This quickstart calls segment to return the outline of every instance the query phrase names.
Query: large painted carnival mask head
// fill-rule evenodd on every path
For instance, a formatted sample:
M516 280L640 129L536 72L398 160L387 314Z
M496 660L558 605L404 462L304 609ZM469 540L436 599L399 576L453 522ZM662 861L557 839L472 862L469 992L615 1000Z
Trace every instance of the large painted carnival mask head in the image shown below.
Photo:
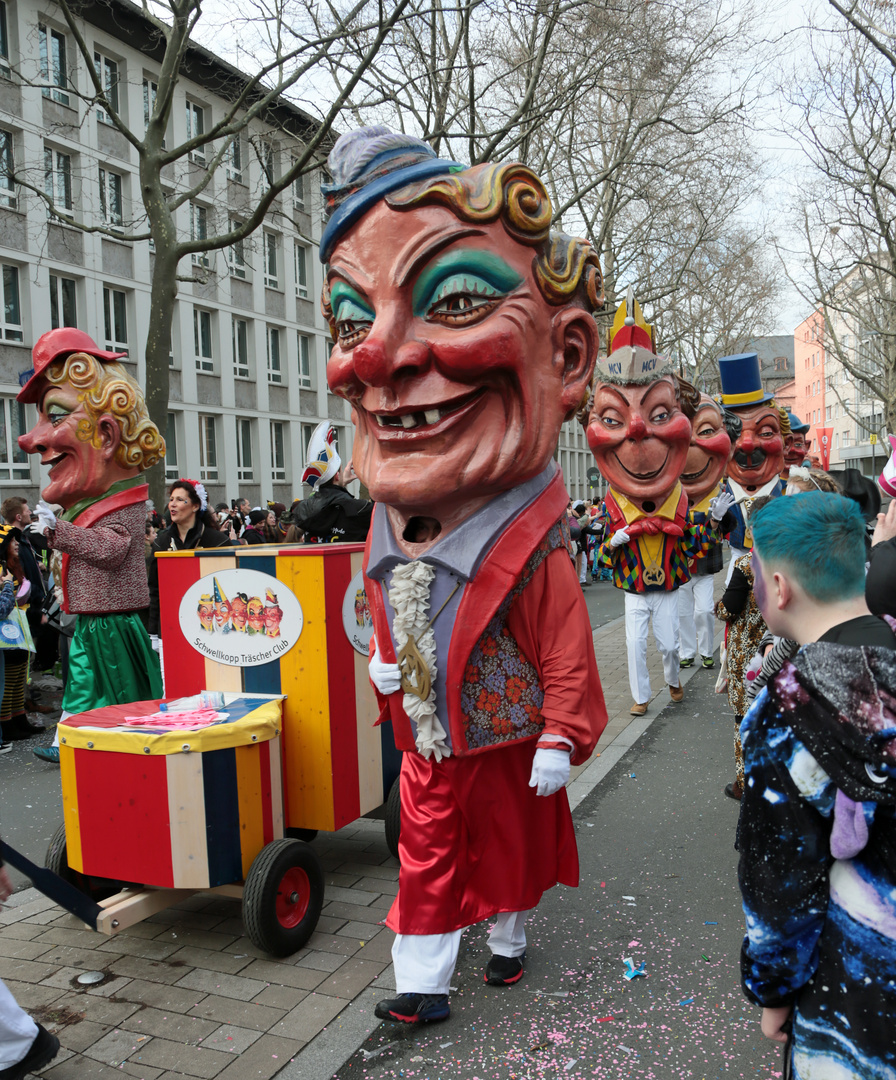
M61 328L44 334L34 346L32 367L17 400L38 405L38 423L27 433L19 437L18 444L25 452L39 454L42 465L49 466L49 481L42 493L47 502L68 508L84 499L101 497L115 482L134 477L164 458L165 444L157 428L149 418L142 391L118 360L127 354L101 351L87 334L73 328Z
M726 413L715 399L706 394L702 394L692 424L692 434L684 470L681 476L682 485L691 505L697 505L716 490L725 472L733 450L733 443L740 431L740 422L733 413Z
M790 466L802 466L809 456L812 439L808 436L810 425L805 423L793 413L788 412L788 417L792 438L788 445L785 439L784 464L783 476L788 478Z
M684 469L691 438L691 420L699 400L698 392L678 376L665 358L656 355L651 328L644 321L630 290L628 299L618 308L611 335L611 351L597 364L594 393L588 417L587 438L601 473L613 488L649 513L658 508L674 490Z
M331 390L351 402L355 436L352 465L374 499L409 513L434 516L460 512L470 499L505 491L540 473L552 459L562 423L573 415L586 395L598 347L597 326L590 313L603 305L598 257L586 242L550 233L551 203L541 182L529 169L517 164L465 166L436 158L427 143L375 126L341 137L329 158L334 184L324 188L331 214L321 242L321 260L327 264L322 304L335 343L326 371Z
M746 353L720 358L719 363L723 406L735 413L742 423L742 430L736 441L732 458L728 467L728 476L748 492L754 492L779 476L783 469L785 448L791 442L791 433L786 411L775 404L772 394L762 390L759 362L757 353Z

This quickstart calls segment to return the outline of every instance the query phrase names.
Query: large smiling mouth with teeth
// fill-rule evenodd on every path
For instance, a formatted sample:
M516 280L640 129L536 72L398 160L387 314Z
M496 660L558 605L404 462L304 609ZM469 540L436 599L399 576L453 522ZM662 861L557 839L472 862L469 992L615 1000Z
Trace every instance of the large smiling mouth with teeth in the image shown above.
M50 472L59 464L66 459L67 455L63 454L49 459L41 459L41 465L49 468Z
M374 433L376 438L382 441L400 440L440 434L450 426L469 414L485 393L485 389L481 388L469 395L443 404L422 409L390 412L369 412L375 422Z

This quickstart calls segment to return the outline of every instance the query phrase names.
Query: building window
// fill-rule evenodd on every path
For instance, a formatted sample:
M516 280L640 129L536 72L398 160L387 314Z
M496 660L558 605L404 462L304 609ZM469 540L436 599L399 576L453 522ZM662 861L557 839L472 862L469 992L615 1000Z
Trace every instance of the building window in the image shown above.
M232 334L233 354L234 376L240 378L249 378L250 374L249 361L249 322L245 319L233 317L232 322Z
M0 73L9 79L10 76L9 60L10 56L6 3L0 0Z
M43 95L65 105L69 105L68 82L68 69L66 53L66 38L62 33L39 24L39 47L41 79L44 85Z
M296 242L295 247L295 260L296 294L298 298L308 298L307 254L308 250L305 245Z
M271 461L272 481L286 481L286 462L284 422L271 421L270 429L271 443Z
M94 52L94 64L96 72L102 87L106 102L115 113L119 113L119 95L118 91L119 77L119 67L118 62L98 52ZM111 117L103 105L98 105L97 110L98 119L102 122L112 124Z
M73 209L71 156L46 146L44 152L45 178L44 189L46 194L53 202L53 211L57 216L70 214Z
M166 446L165 463L165 475L167 482L179 479L177 443L177 427L175 414L168 412L167 417L167 423L165 439Z
M214 370L212 343L212 312L194 307L193 315L194 327L194 340L196 369L201 372L210 372Z
M237 480L242 481L253 481L252 435L252 420L238 418L236 422L237 432Z
M242 182L242 149L239 135L234 137L228 149L226 157L226 175L228 179L238 182Z
M281 360L281 331L278 327L267 326L267 360L268 382L279 384L283 382Z
M144 125L144 133L148 129L150 121L155 110L158 88L157 83L149 78L143 78L143 103ZM161 143L162 150L166 147L166 142L164 138Z
M829 421L833 419L832 413L833 411L832 406L826 406L826 419Z
M120 230L123 226L122 195L122 175L99 166L99 179L101 212L103 223L113 229Z
M292 185L292 198L294 208L301 211L305 210L305 178L303 174L299 174L294 181ZM291 160L291 166L294 167L298 159L293 157Z
M264 178L268 185L273 185L275 180L275 161L276 153L274 145L269 142L262 140L259 145L259 154L261 166Z
M247 276L245 256L245 241L241 239L237 241L228 248L228 267L230 275L244 280ZM236 219L231 219L230 224L230 231L237 230L243 223Z
M18 437L26 432L24 404L12 398L0 398L0 425L2 429L0 436L0 480L30 480L30 467L28 463L28 455L18 445Z
M127 295L124 291L104 286L103 292L104 308L105 348L111 351L128 352L127 308Z
M190 240L195 241L205 241L208 237L208 208L192 201L189 205L190 215ZM207 252L193 252L191 258L193 265L205 268L209 267L209 258Z
M13 143L14 138L13 133L4 129L0 129L0 205L16 209L17 201L15 193Z
M312 435L315 429L313 425L303 424L301 427L303 450L303 461L306 461L308 457L308 449Z
M218 473L216 439L216 417L203 414L200 418L200 480L214 482L218 480Z
M19 283L19 270L16 266L2 265L2 288L3 292L2 321L0 325L0 335L4 340L23 342L23 335Z
M186 132L188 141L201 137L205 134L204 109L195 103L187 100L186 105ZM200 146L191 151L189 156L191 161L204 165L206 161L204 149Z
M265 285L272 288L279 288L278 255L277 237L275 233L264 231L263 236Z
M312 384L311 375L311 339L306 335L297 332L298 357L299 387L311 388Z
M76 280L60 276L51 273L49 277L50 287L50 302L51 328L55 329L61 327L77 327Z

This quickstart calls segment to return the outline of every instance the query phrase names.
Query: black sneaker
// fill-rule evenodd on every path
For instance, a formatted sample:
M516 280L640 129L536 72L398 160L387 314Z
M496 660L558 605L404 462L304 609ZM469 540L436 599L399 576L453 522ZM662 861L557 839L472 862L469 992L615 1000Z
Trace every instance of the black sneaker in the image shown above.
M689 658L680 658L680 668L691 668L694 664L694 658L693 657Z
M702 656L702 667L705 669L710 669L714 668L714 660L712 656Z
M381 1019L390 1019L408 1023L417 1023L438 1021L447 1019L450 1014L448 995L427 995L410 993L401 995L394 999L387 999L376 1003L375 1016ZM4 1080L1 1073L0 1080Z
M0 744L0 755L6 754L12 751L13 747L11 742L4 742Z
M497 986L510 985L518 981L523 976L523 963L524 955L519 957L506 957L495 954L491 958L486 968L485 975L485 981L488 985Z
M42 1069L56 1057L60 1047L59 1039L54 1035L50 1033L41 1025L37 1024L38 1032L27 1054L20 1062L0 1071L0 1080L21 1080L28 1075Z

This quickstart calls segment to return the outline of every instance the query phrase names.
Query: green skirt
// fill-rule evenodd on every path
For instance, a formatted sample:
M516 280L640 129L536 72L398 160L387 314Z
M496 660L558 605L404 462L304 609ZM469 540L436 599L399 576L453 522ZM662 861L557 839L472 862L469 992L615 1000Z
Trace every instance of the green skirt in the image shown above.
M150 639L137 613L130 612L102 615L79 614L69 653L68 672L62 707L67 713L76 714L107 706L160 698L163 692L159 658L151 646Z

